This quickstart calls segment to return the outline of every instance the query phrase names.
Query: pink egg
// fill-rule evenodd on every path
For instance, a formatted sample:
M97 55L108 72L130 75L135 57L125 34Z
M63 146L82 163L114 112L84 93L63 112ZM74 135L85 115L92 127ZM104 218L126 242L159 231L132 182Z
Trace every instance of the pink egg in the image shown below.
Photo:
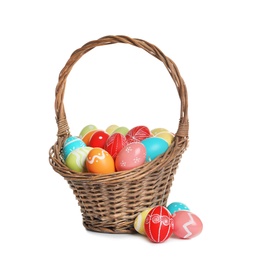
M178 211L173 214L174 226L174 234L178 237L183 239L187 239L192 238L198 235L202 232L203 226L202 222L199 217L189 211L183 211Z
M98 147L103 148L106 142L109 137L109 134L106 132L102 130L98 130L94 132L90 138L89 142L89 146L92 147Z
M110 136L109 137L106 142L104 146L104 149L115 159L117 155L121 150L127 143L126 141L126 137L123 134L119 133L115 133Z
M162 206L156 206L150 211L149 212L145 220L145 221L144 225L146 234L150 241L157 243L160 243L166 241L172 234L174 227L173 219L172 216L166 207Z
M137 126L128 131L128 133L126 135L127 142L130 143L135 142L139 142L151 136L153 136L152 135L148 127L144 126Z
M131 143L127 145L123 148L121 150L116 157L115 162L115 166L118 172L119 171L132 169L141 165L145 162L146 154L146 150L145 146L142 143L138 142L134 142L136 143Z

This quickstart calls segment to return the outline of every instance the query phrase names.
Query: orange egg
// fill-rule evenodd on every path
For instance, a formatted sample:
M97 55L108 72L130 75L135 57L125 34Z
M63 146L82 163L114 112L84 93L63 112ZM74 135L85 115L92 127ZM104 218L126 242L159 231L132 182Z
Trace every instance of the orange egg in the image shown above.
M89 172L94 173L110 173L115 172L115 168L114 161L113 157L105 150L101 148L93 148L88 154L86 160L86 167Z
M99 130L97 129L93 129L95 130L92 130L86 133L82 138L83 142L88 146L89 145L89 141L92 135L97 131Z

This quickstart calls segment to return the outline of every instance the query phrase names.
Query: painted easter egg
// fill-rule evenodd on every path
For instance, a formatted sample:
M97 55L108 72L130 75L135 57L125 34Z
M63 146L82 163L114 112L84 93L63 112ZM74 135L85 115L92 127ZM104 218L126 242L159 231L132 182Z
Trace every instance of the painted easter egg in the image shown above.
M162 132L167 132L169 131L165 128L155 128L151 130L151 132L154 136L159 133Z
M175 135L172 133L168 131L166 132L160 132L153 136L163 138L164 140L168 142L169 145L171 145L171 144L174 139Z
M178 211L173 214L174 226L174 232L173 230L174 235L180 238L185 239L189 239L195 237L201 233L203 228L203 224L199 217L189 211Z
M139 233L143 235L145 235L146 234L144 225L147 214L149 213L152 208L148 208L146 209L140 213L138 215L135 219L134 224L134 229Z
M94 173L110 173L115 172L114 160L110 154L105 150L101 148L97 147L99 148L95 148L91 149L87 156L86 161L86 167L89 172Z
M91 137L95 132L100 131L98 129L94 129L90 131L85 134L82 138L83 142L88 146L89 146L89 142Z
M107 140L104 146L104 149L111 154L111 156L115 159L118 154L121 150L127 144L126 139L124 135L120 133L115 133L111 135L110 135Z
M126 135L129 130L127 127L122 126L117 128L112 132L112 134L116 133L120 133L124 135Z
M82 139L84 135L93 130L96 130L97 128L95 125L91 124L90 125L86 125L81 131L79 135L80 138Z
M115 129L116 130L119 126L114 124L113 125L109 125L106 129L106 132L111 135Z
M85 161L87 156L89 152L92 148L93 147L84 146L86 147L83 147L76 149L70 153L67 157L65 162L68 167L69 168L75 171L80 172L84 172L86 167L85 166Z
M140 142L145 146L146 150L146 162L149 162L153 160L160 155L166 152L166 151L169 147L169 144L164 139L157 137L149 137Z
M151 133L147 126L137 126L128 131L128 133L126 135L127 142L130 143L135 142L139 142L151 136Z
M142 143L138 142L134 142L136 143L131 143L127 145L123 148L121 150L116 157L115 162L115 166L118 172L119 171L120 171L132 169L141 165L145 162L146 156L146 151L145 147Z
M172 235L174 227L174 222L172 216L165 206L155 206L147 215L144 226L146 234L150 241L157 243L160 243L166 241Z
M89 142L89 146L92 147L98 147L103 148L109 136L110 135L106 132L102 130L96 130L98 131L94 132L90 138Z
M65 141L63 145L63 157L64 161L65 161L68 155L73 151L81 147L85 147L87 145L82 141L83 140L75 136L71 136L69 137L65 140Z
M167 208L171 214L173 214L178 211L183 210L189 210L188 206L187 206L184 204L180 202L172 202L174 203L170 203L167 207Z

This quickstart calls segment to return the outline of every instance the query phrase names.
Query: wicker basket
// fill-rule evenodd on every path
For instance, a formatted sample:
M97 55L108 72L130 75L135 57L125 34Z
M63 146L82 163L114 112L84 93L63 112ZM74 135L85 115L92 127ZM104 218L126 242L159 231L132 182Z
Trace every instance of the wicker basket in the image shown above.
M136 232L134 228L134 221L138 214L148 207L152 207L158 205L166 206L171 186L179 163L182 156L188 145L188 103L186 86L175 63L169 58L164 55L162 51L152 44L144 40L127 37L128 36L107 36L87 43L73 53L60 73L56 91L55 108L58 130L56 143L50 148L49 155L49 161L55 172L59 173L69 184L75 195L81 210L84 227L88 230L109 233L132 233ZM176 86L180 99L181 105L181 109L178 128L174 140L168 150L162 155L152 161L132 170L106 174L79 173L71 170L64 164L61 155L61 150L65 139L71 135L69 129L64 107L63 100L67 77L75 63L86 53L96 47L116 43L126 43L143 49L158 59L162 61L170 74Z

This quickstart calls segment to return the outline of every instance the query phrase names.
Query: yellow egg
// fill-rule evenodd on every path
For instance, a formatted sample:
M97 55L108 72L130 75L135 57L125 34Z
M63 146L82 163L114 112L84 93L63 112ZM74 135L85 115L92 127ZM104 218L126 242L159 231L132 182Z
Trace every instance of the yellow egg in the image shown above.
M166 131L168 132L161 132L155 135L155 137L159 137L164 139L169 145L171 144L174 138L174 134L171 134L173 133Z
M151 132L154 136L159 133L162 132L168 132L168 130L164 128L154 128L156 129L152 129Z
M106 132L111 135L115 129L116 129L120 126L115 125L111 125L106 128Z
M145 235L146 234L144 226L145 220L149 212L152 208L148 208L140 213L139 214L135 219L134 223L134 227L137 232L143 235Z

